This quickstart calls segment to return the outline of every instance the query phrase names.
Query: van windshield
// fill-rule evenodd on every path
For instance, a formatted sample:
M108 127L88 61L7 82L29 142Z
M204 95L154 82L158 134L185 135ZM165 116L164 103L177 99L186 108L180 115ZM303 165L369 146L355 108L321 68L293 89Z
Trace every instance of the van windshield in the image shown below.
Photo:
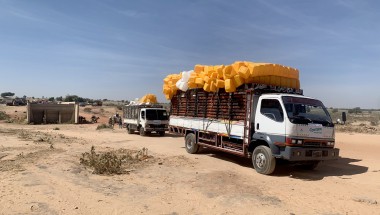
M282 99L289 119L292 123L299 124L307 124L311 123L316 124L322 124L323 126L334 127L330 116L328 112L321 101L313 99L287 96L283 96Z
M166 110L159 110L147 109L146 112L146 116L147 120L168 120L168 115Z

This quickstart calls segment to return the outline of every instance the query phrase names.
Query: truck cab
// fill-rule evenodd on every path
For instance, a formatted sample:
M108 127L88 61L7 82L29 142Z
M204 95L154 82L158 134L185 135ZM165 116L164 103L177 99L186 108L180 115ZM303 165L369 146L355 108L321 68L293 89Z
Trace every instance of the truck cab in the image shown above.
M140 135L144 136L153 132L157 133L161 136L164 136L166 131L168 130L169 117L167 111L162 106L156 105L129 105L124 107L123 112L123 122L126 126L128 133L131 134L135 132L135 131L139 131Z
M307 168L312 169L316 167L321 160L336 159L339 153L339 149L334 148L335 142L334 125L328 112L321 101L300 95L286 94L263 94L261 95L255 95L253 99L253 105L251 121L251 138L249 148L252 157L253 165L258 172L266 174L273 172L275 164L275 159L282 159L303 164Z

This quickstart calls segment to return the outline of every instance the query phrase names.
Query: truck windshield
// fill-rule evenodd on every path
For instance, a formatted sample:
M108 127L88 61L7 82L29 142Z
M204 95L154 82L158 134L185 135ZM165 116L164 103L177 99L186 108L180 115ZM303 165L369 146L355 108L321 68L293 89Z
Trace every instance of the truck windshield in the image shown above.
M168 115L166 110L159 110L147 109L146 112L146 116L147 120L168 120Z
M282 99L284 103L285 108L290 121L296 124L307 124L311 123L316 124L322 124L323 126L327 126L332 127L333 125L331 118L328 112L321 101L313 99L287 96L283 96Z

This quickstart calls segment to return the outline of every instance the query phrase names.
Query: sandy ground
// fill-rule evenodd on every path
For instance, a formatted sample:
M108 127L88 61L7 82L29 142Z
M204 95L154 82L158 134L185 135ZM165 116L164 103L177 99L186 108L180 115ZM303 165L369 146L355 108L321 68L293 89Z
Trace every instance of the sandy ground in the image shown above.
M337 147L341 149L341 158L336 161L323 162L315 171L307 171L284 164L278 166L274 174L270 176L260 175L252 168L251 160L205 149L200 154L192 155L186 153L183 138L171 135L163 136L142 137L136 134L130 135L122 128L96 130L97 124L75 125L24 125L0 122L0 214L221 214L380 214L380 156L376 153L380 152L380 135L336 133ZM103 151L120 148L137 150L146 147L155 160L126 174L109 176L92 174L92 170L84 167L79 161L82 153L89 152L91 146L95 146L96 150Z

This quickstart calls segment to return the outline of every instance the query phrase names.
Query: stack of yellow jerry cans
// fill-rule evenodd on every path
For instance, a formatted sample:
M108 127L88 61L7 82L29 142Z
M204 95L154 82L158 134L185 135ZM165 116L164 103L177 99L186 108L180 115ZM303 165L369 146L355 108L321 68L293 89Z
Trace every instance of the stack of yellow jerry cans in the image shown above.
M155 95L153 94L147 94L143 96L139 101L141 103L146 103L155 104L157 103L157 99Z
M195 66L193 71L183 72L180 74L172 74L167 76L164 80L163 92L169 101L176 93L178 89L185 91L188 89L201 88L208 92L215 92L220 88L224 88L226 92L235 92L238 87L246 83L254 83L285 87L299 89L300 87L299 76L299 72L297 69L277 64L265 63L258 63L242 61L238 61L230 65L218 65L214 66L196 65Z

